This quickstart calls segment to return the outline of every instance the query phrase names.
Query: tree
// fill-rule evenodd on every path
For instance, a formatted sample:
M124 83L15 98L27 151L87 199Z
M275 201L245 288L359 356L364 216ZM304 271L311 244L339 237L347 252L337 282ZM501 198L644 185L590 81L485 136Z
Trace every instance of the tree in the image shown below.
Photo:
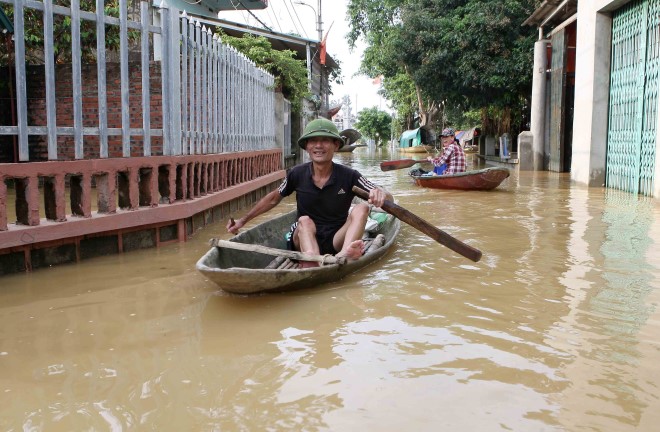
M410 0L351 0L347 8L351 29L348 35L349 44L353 47L359 38L363 38L367 44L363 56L360 72L369 76L383 76L383 95L392 102L397 111L398 129L411 129L416 124L434 126L440 103L430 97L419 83L415 82L412 69L402 61L401 44L402 32L406 31L401 22L401 15Z
M291 103L292 111L300 113L303 98L310 96L308 85L307 69L304 62L295 58L296 52L289 50L280 51L273 49L269 41L264 36L255 36L247 33L240 37L228 36L218 29L217 34L221 37L222 42L233 47L240 52L244 54L258 66L272 74L275 79L275 86Z
M361 71L370 75L383 74L386 82L402 74L409 76L415 87L420 125L429 125L431 116L440 114L443 106L464 110L481 109L485 132L508 131L516 126L514 119L521 119L531 90L531 73L534 37L534 30L522 25L523 20L532 13L536 0L405 0L398 2L391 0L351 0L348 10L352 28L348 41L354 43L358 37L364 37L367 44ZM402 113L398 113L401 120L406 116Z
M377 147L380 146L384 139L389 138L391 129L392 117L386 112L380 110L376 107L363 109L363 110L359 112L357 121L355 127L363 136L369 139L373 139Z

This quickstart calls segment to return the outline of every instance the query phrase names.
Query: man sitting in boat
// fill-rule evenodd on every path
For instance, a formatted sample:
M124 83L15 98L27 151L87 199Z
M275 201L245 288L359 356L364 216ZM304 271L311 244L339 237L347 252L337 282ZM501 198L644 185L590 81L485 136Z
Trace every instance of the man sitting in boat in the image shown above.
M303 134L298 141L298 145L308 152L311 161L292 168L278 189L273 191L260 200L245 216L235 221L230 220L227 225L227 230L235 234L250 220L270 210L280 203L282 199L296 191L297 220L291 227L289 244L292 249L313 255L330 254L345 257L350 260L358 259L364 252L364 244L362 238L370 209L366 203L357 204L348 214L354 197L352 187L357 186L369 192L369 203L377 207L382 206L385 200L393 200L392 195L369 181L357 171L332 161L334 153L345 143L333 121L321 118L311 121L305 128ZM318 263L304 262L301 267L317 266Z
M444 128L441 134L441 142L444 150L440 156L435 158L429 156L426 158L434 164L434 174L439 175L444 175L460 173L466 171L466 158L463 149L455 138L455 131L451 128Z

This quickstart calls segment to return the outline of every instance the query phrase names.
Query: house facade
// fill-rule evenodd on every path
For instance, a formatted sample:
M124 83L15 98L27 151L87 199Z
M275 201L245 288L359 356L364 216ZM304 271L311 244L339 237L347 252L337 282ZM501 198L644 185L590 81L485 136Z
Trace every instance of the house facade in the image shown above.
M657 124L660 44L660 2L653 0L608 0L578 1L545 0L526 22L539 28L539 39L536 43L532 99L531 132L533 142L527 164L520 168L568 172L576 184L617 189L648 196L660 197L660 156Z

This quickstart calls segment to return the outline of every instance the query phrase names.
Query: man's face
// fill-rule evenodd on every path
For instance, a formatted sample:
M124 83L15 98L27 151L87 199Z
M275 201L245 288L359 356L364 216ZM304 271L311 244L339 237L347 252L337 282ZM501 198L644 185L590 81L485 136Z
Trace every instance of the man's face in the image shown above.
M337 149L337 140L329 137L312 137L307 140L306 149L312 161L317 162L326 162L332 160L334 153Z
M454 140L454 136L442 136L441 138L441 142L444 148L450 145Z

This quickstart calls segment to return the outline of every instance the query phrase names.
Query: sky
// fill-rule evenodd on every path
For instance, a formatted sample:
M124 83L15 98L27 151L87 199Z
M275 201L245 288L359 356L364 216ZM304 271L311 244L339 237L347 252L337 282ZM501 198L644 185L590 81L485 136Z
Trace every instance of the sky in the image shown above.
M343 85L332 84L332 91L331 100L340 100L344 95L348 95L351 100L353 114L366 108L377 107L381 110L391 112L386 100L377 94L378 86L373 83L373 77L359 76L354 76L359 67L365 43L358 41L355 51L350 51L346 37L349 31L349 26L346 20L346 9L348 0L320 0L321 6L322 33L327 36L327 53L341 64L343 81ZM268 9L260 10L253 10L252 13L273 30L282 33L295 33L312 40L318 40L317 21L316 13L318 6L319 0L303 0L309 6L299 4L302 0L268 0ZM218 14L220 18L230 21L262 27L257 20L246 11L223 11Z

